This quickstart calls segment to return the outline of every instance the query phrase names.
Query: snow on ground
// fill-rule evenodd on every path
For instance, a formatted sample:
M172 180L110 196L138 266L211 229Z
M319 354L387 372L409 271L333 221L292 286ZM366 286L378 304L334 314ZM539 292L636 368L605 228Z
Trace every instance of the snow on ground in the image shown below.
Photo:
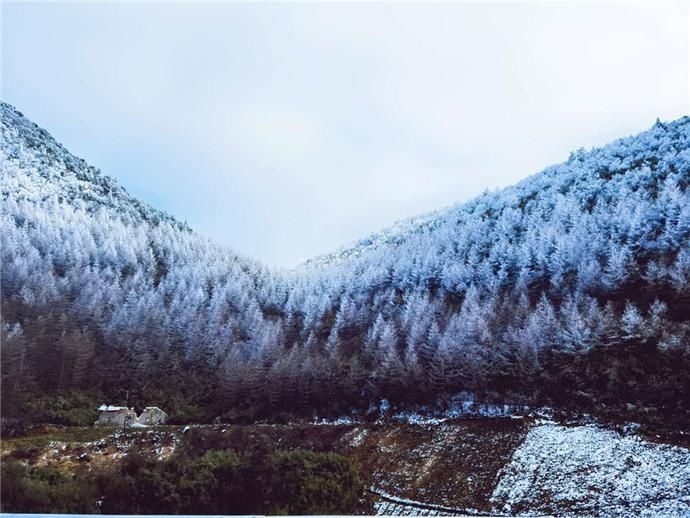
M522 445L516 450L510 463L503 468L492 496L492 502L499 513L541 515L545 514L566 515L595 514L599 516L690 516L690 450L680 447L650 443L638 436L626 436L593 425L574 427L545 424L531 429Z
M349 416L343 416L333 419L321 418L313 420L311 424L324 426L343 425L352 425L359 424L359 421Z
M349 434L349 445L352 447L358 447L362 445L364 441L368 434L368 430L365 428L360 429L355 429Z
M419 411L402 411L394 413L388 418L381 418L376 422L380 424L386 423L387 419L397 422L402 422L419 425L437 425L452 419L471 417L496 418L510 418L521 419L528 415L543 415L541 414L536 414L527 407L519 407L508 405L504 405L477 403L473 401L468 401L458 405L454 406L443 412L436 412L426 409Z
M389 407L385 399L381 402L379 410L381 414L380 423L385 423L387 419L400 422L406 422L410 424L429 425L439 424L451 419L456 419L469 417L480 418L512 418L521 419L528 416L553 418L553 410L547 407L534 408L524 405L499 404L479 401L474 398L472 394L463 392L453 397L449 405L445 410L441 411L424 406L415 411L399 411L392 414L388 413Z
M392 421L404 422L409 424L426 425L438 425L448 420L448 417L436 417L425 415L415 412L399 412L391 416ZM383 423L382 419L378 422Z

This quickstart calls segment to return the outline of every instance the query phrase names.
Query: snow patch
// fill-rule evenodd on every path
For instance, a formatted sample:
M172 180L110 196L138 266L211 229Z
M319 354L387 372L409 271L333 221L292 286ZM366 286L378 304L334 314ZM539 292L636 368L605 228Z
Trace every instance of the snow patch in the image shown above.
M311 424L318 425L354 425L360 422L348 416L339 417L339 418L331 419L322 418L314 420Z
M357 447L361 445L368 434L368 430L365 428L356 431L351 438L349 443L351 447Z
M399 421L411 424L426 425L435 425L440 424L448 420L448 417L438 417L428 416L415 412L400 412L392 415L392 420Z
M690 516L690 450L680 447L650 443L637 436L627 436L592 425L573 427L546 424L530 429L522 445L515 452L510 463L503 468L491 499L497 512L509 514L541 515L545 514L570 515L595 514L599 516Z

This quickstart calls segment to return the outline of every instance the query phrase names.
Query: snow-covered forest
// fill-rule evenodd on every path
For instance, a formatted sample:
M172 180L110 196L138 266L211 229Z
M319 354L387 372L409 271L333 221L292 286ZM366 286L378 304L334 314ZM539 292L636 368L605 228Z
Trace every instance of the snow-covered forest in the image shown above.
M77 158L9 105L1 104L2 379L4 409L17 411L38 395L92 390L115 398L121 389L143 402L171 399L184 417L249 419L285 414L339 414L387 400L396 405L444 404L454 393L467 392L481 398L590 408L603 405L674 410L690 408L690 149L690 118L654 125L650 130L591 151L577 150L564 163L550 167L510 188L485 194L469 202L404 222L328 256L317 258L292 271L273 270L200 237L183 223L134 199L112 179Z

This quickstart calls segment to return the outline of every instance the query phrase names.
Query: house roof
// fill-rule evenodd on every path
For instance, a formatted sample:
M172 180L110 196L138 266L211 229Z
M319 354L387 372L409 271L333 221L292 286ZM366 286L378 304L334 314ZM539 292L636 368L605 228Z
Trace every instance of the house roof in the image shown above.
M122 406L102 405L96 410L103 412L111 412L118 411L127 410L127 408Z

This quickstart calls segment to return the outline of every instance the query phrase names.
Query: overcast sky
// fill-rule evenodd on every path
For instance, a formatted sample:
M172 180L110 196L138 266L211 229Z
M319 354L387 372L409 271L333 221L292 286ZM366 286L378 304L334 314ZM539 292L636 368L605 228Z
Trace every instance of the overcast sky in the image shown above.
M657 117L668 121L689 112L688 4L641 5L489 4L384 5L100 4L2 3L2 97L51 133L70 150L117 179L134 195L188 222L198 232L268 264L289 267L408 217L468 199L484 190L507 185L566 158L571 150L590 147L649 128Z

